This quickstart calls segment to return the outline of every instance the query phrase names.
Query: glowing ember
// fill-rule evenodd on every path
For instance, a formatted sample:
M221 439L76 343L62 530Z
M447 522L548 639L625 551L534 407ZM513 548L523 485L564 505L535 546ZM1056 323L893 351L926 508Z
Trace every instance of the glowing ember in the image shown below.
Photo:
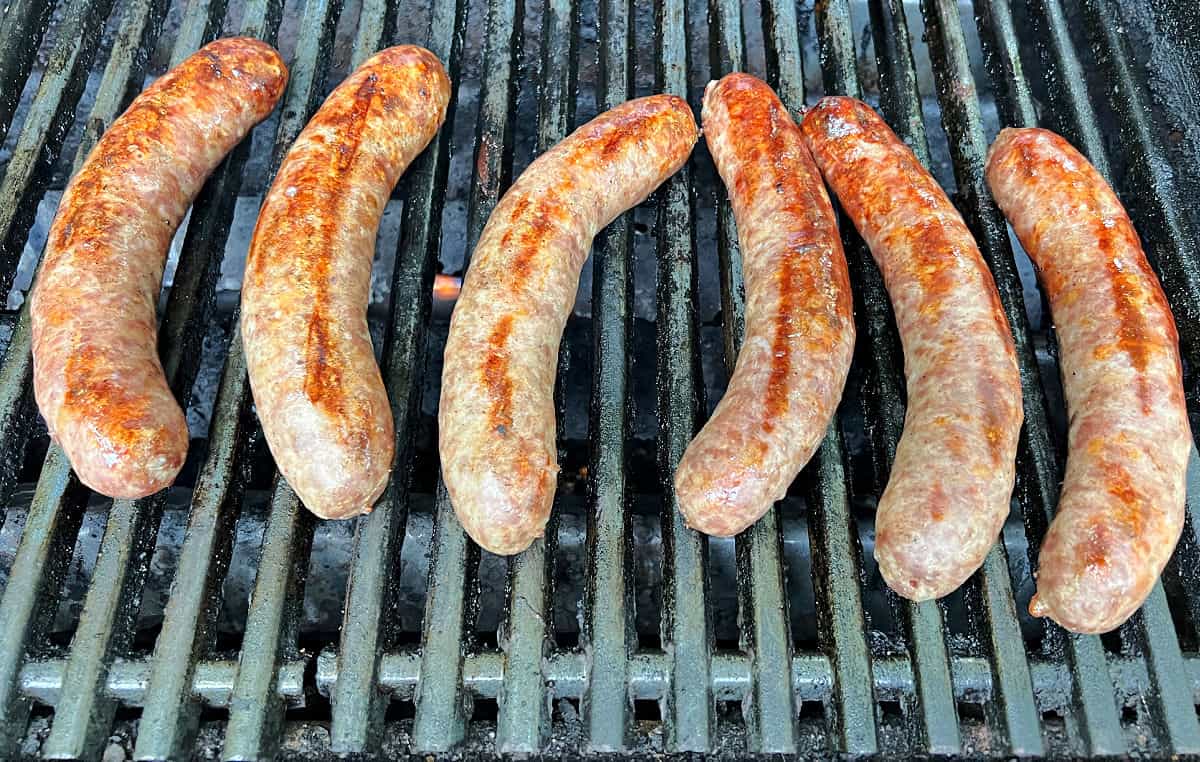
M461 286L462 280L460 276L450 275L439 273L435 275L433 287L433 296L436 301L452 301L456 300L461 290Z

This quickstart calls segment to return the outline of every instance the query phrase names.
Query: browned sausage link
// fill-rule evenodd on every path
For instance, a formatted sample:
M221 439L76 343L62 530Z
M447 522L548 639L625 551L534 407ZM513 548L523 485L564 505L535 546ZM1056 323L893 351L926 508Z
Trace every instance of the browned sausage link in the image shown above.
M924 600L945 596L961 585L983 562L1009 511L1019 431L1023 416L1019 378L1011 334L990 273L959 213L912 152L867 105L850 98L824 98L807 114L801 127L819 167L877 261L892 303L904 351L908 400L904 429L877 513L875 555L888 586L907 599Z
M695 122L688 104L676 96L658 95L627 102L595 118L533 162L499 202L481 235L452 318L444 360L439 420L441 460L445 484L459 519L475 541L492 552L510 554L521 551L542 533L550 512L557 472L553 392L559 343L576 294L580 273L595 234L623 211L637 204L683 165L698 137Z
M334 90L292 145L264 202L249 251L242 303L242 333L250 382L265 435L280 471L310 511L324 518L341 518L370 511L387 483L394 451L394 423L368 330L367 309L377 229L389 197L400 176L444 122L451 86L441 62L429 51L410 45L384 50L368 60Z
M251 128L270 113L286 84L287 70L277 52L262 41L232 37L210 43L149 86L109 128L66 189L50 231L31 306L35 396L52 436L60 443L82 482L99 492L117 498L139 498L169 486L184 463L188 444L186 421L165 380L157 350L155 310L170 240L206 177Z
M1048 616L1070 630L1083 633L1103 633L1121 625L1146 599L1180 537L1184 518L1187 461L1191 444L1175 323L1161 287L1147 261L1129 217L1110 187L1090 163L1060 136L1042 129L1004 129L989 152L986 181L1036 266L1051 307L1060 348L1061 371L1070 420L1067 467L1057 514L1041 546L1036 594L1029 610L1036 616Z
M799 130L774 92L761 80L738 72L708 85L703 104L703 132L720 174L729 191L738 231L746 286L746 334L727 390L712 416L687 449L676 472L675 487L680 509L690 526L708 534L730 537L752 524L780 498L819 445L838 405L850 366L854 340L853 308L848 276L834 213L820 176Z

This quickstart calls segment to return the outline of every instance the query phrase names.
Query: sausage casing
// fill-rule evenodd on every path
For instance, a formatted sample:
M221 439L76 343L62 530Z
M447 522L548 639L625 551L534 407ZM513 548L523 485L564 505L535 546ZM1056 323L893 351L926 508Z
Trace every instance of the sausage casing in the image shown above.
M832 205L800 131L775 93L762 80L737 72L709 85L704 96L703 131L716 166L729 192L739 236L746 291L745 336L725 395L682 457L674 479L679 507L691 527L711 535L732 536L752 524L779 499L818 447L837 408L851 363L855 332L849 278Z
M61 445L81 481L96 491L117 498L139 498L169 486L184 463L188 445L186 420L166 381L157 349L156 307L170 240L206 178L253 126L269 115L287 82L287 70L277 52L266 43L246 38L227 38L210 43L150 85L106 131L65 190L47 240L43 263L32 296L31 313L35 397L52 437Z
M1150 592L1180 537L1184 520L1187 461L1191 447L1176 326L1161 286L1147 261L1127 212L1099 172L1063 138L1047 130L1003 129L990 150L985 174L992 192L1038 271L1050 304L1059 343L1061 372L1070 421L1066 472L1057 512L1041 547L1036 594L1029 609L1035 616L1048 616L1076 633L1099 633L1115 629L1138 608Z
M249 251L242 300L241 331L253 395L265 435L279 470L309 510L323 518L340 518L368 512L386 485L394 453L394 423L368 329L367 310L377 229L389 197L401 174L433 137L445 119L451 85L442 64L431 52L415 46L396 46L372 56L333 91L292 145L262 206Z
M554 497L557 469L553 393L559 346L593 237L619 214L640 202L685 163L698 137L689 105L676 96L658 95L630 101L596 117L534 161L498 203L481 234L453 314L444 359L439 416L439 445L444 481L453 506L466 531L482 547L500 554L518 553L543 533Z
M981 565L1008 515L1015 474L1015 456L1023 414L1018 369L1012 337L991 275L968 228L946 195L912 152L868 105L847 97L827 97L807 113L801 128L817 163L846 212L872 251L891 299L904 351L908 401L905 422L888 482L877 509L875 555L885 580L899 595L918 601L941 597L955 590Z

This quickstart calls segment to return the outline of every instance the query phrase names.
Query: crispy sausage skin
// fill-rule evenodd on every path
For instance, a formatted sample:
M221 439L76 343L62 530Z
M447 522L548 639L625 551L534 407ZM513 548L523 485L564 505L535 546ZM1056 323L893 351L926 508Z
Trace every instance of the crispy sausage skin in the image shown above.
M292 145L263 204L250 247L243 290L241 331L254 400L267 440L280 471L310 511L323 518L342 518L369 512L386 485L394 452L394 426L390 406L375 357L366 318L377 230L388 199L401 174L430 141L445 120L451 83L440 61L431 52L413 45L388 48L367 60L332 92Z
M266 43L246 38L227 38L210 43L150 85L107 130L66 189L50 231L43 262L32 296L31 313L35 397L52 437L62 446L82 483L114 498L140 498L169 486L184 463L188 445L186 420L166 381L157 349L156 307L170 240L196 194L223 157L272 110L287 83L287 69L277 52Z
M659 95L629 101L593 119L534 161L498 203L480 236L452 318L445 352L439 418L439 442L444 481L456 513L467 532L482 547L500 555L518 553L544 532L554 496L557 472L553 394L559 343L577 291L580 273L596 233L624 211L637 204L685 163L698 137L694 118L687 102L675 96Z
M855 334L849 278L833 209L821 178L797 126L776 94L762 80L737 72L707 86L702 113L704 135L731 200L738 230L746 288L746 333L726 392L706 425L688 447L675 474L675 487L679 507L691 527L711 535L733 536L751 525L780 498L821 442L839 402L851 362Z
M1023 414L1017 363L1011 334L991 275L959 213L912 152L869 106L848 97L826 97L806 114L801 128L818 166L872 252L888 289L904 350L908 400L904 427L889 479L877 509L875 555L886 583L901 596L918 601L941 597L955 590L982 564L1008 513L1015 473L1015 457Z
M1075 633L1102 633L1118 627L1142 604L1165 566L1181 534L1185 509L1186 465L1191 445L1175 322L1159 282L1148 263L1126 211L1098 171L1062 137L1042 129L1004 129L990 149L985 176L993 194L1036 266L1050 303L1060 347L1061 373L1070 416L1068 461L1058 510L1041 547L1036 593L1029 610L1036 616L1048 616Z

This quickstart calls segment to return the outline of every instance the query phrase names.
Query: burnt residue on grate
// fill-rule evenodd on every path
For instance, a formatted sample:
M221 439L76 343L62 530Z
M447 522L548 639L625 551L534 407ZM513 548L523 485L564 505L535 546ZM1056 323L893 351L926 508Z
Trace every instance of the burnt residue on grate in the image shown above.
M0 277L11 287L0 331L0 756L181 758L323 757L331 753L677 753L933 754L994 757L1200 754L1194 695L1200 681L1200 544L1191 519L1175 558L1142 611L1114 635L1079 638L1026 614L1039 543L1058 496L1066 425L1052 329L1031 268L982 184L983 153L1000 126L1042 124L1067 134L1111 179L1132 213L1179 320L1190 390L1200 363L1200 261L1188 193L1197 183L1193 26L1182 4L1093 0L847 0L732 2L728 0L189 0L15 0L0 9L0 81L22 83L0 94ZM826 92L858 95L875 104L956 200L992 269L1016 340L1026 408L1012 516L981 571L945 602L911 605L886 590L873 561L873 517L904 417L903 361L881 277L861 240L844 225L860 338L844 403L820 451L773 512L736 540L700 538L682 526L669 493L671 472L689 438L723 394L745 319L740 263L730 207L702 141L685 171L599 236L565 334L558 384L561 478L549 537L511 561L480 553L458 526L437 473L436 403L453 290L493 204L530 160L580 123L626 99L664 89L686 95L695 108L707 80L740 68L767 78L795 114ZM187 407L193 446L177 487L137 504L94 497L75 480L31 405L27 291L66 177L142 85L213 37L238 32L278 42L293 79L279 109L216 171L173 244L161 309L165 367ZM350 522L316 524L277 475L254 418L235 319L242 264L262 195L288 146L327 91L378 47L421 42L445 61L456 85L446 126L397 187L380 231L369 317L397 425L397 471L373 514ZM1200 503L1200 463L1193 463L1188 516Z

